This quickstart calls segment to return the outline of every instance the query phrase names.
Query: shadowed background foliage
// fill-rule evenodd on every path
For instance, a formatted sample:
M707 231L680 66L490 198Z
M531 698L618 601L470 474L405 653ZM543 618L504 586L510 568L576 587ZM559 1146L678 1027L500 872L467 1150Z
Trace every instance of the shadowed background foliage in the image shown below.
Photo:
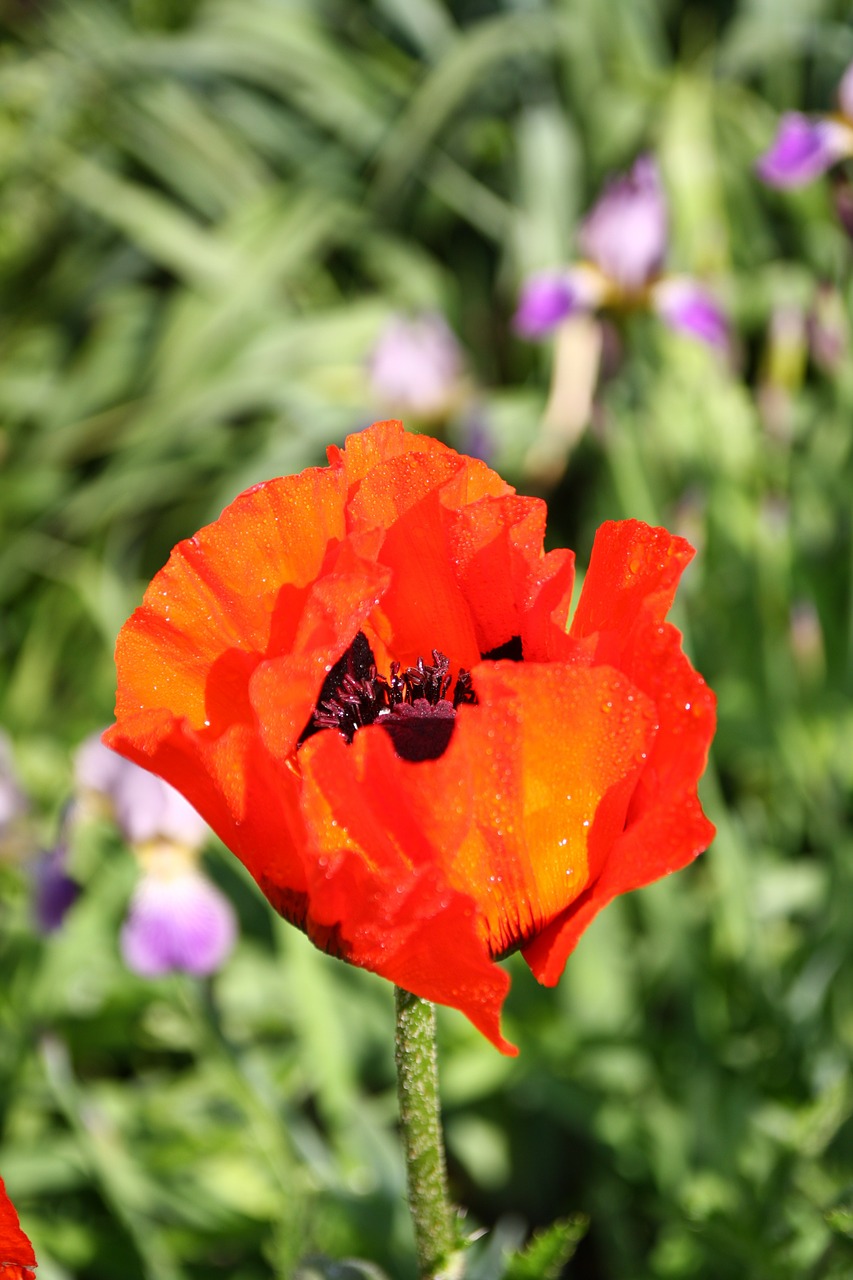
M321 461L325 444L398 409L370 377L370 353L395 314L442 312L463 346L465 365L443 411L420 425L486 457L521 489L548 497L552 543L576 546L582 565L600 519L629 515L677 528L699 547L675 619L720 701L720 727L703 794L719 838L690 871L611 905L585 936L556 991L542 991L515 960L506 1025L522 1056L504 1060L455 1012L440 1012L442 1081L453 1192L485 1236L471 1278L501 1276L501 1249L558 1215L588 1213L591 1227L565 1274L580 1280L841 1280L853 1271L853 829L853 368L847 353L851 246L836 215L831 178L790 194L761 188L752 168L784 108L826 109L853 48L847 5L824 0L693 2L654 0L5 0L0 9L0 712L31 811L0 865L0 1168L38 1249L41 1280L173 1280L350 1275L321 1259L359 1256L406 1280L415 1268L394 1127L391 988L321 955L272 915L229 854L211 845L208 868L239 910L241 942L215 978L141 980L122 968L116 940L136 865L108 823L93 823L74 841L70 866L84 891L58 932L44 939L32 926L30 866L35 848L55 844L76 744L112 715L114 635L176 540L192 533L247 484ZM639 314L606 333L603 374L584 420L548 401L553 349L514 337L510 321L523 276L572 257L574 228L608 176L646 149L657 153L671 205L671 266L709 280L729 309L735 341L729 362Z

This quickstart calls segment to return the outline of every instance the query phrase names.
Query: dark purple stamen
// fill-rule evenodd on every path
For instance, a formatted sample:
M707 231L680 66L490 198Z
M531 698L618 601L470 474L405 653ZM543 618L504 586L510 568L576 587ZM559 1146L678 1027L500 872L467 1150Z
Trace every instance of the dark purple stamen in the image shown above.
M432 665L419 658L416 665L403 670L397 662L392 663L388 680L377 673L374 656L366 638L360 631L351 646L329 672L323 685L314 715L302 735L301 742L323 729L336 729L351 743L358 729L378 722L390 735L398 755L410 761L433 759L441 755L447 746L453 731L456 709L459 705L477 703L469 672L461 668L454 684L447 657L434 649ZM448 697L453 684L452 698Z

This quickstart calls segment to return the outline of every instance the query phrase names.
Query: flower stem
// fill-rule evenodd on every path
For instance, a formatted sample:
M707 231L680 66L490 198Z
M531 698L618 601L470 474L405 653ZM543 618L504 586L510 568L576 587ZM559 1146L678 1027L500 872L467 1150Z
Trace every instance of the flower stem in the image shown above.
M401 1126L407 1167L408 1197L414 1228L420 1280L435 1280L450 1276L455 1245L453 1216L448 1197L444 1148L440 1124L435 1039L435 1011L433 1005L400 988L396 988L396 1059Z

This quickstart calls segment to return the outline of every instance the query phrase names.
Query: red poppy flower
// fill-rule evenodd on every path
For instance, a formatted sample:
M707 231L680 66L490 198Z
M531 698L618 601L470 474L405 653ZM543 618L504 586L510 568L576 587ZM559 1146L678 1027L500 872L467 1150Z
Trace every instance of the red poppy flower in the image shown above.
M0 1178L0 1279L5 1280L35 1280L34 1272L28 1269L37 1265L35 1255L30 1241L21 1228L17 1213L6 1192L2 1178Z
M500 1034L500 1009L510 981L496 960L519 947L540 982L554 984L583 929L608 900L688 863L713 837L695 794L714 727L714 698L682 652L679 632L663 621L692 550L684 540L632 520L600 528L573 623L567 631L574 558L568 550L543 553L546 504L517 494L483 463L385 421L329 450L329 466L260 484L237 498L214 523L177 547L118 638L117 722L104 736L108 745L163 777L185 795L248 868L274 907L320 946L425 998L459 1008L503 1051L514 1051Z

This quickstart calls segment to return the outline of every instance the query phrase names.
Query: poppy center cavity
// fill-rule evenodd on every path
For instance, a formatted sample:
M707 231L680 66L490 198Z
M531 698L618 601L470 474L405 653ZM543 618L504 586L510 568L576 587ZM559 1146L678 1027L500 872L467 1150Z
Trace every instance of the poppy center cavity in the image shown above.
M319 730L336 729L350 744L358 729L377 723L389 734L398 755L409 761L435 759L445 751L453 731L457 707L462 703L476 703L469 672L461 668L454 682L448 658L435 649L432 653L432 665L419 658L417 664L403 670L398 662L392 662L388 678L378 674L373 652L364 634L360 632L326 677L313 715L302 736L303 741Z

